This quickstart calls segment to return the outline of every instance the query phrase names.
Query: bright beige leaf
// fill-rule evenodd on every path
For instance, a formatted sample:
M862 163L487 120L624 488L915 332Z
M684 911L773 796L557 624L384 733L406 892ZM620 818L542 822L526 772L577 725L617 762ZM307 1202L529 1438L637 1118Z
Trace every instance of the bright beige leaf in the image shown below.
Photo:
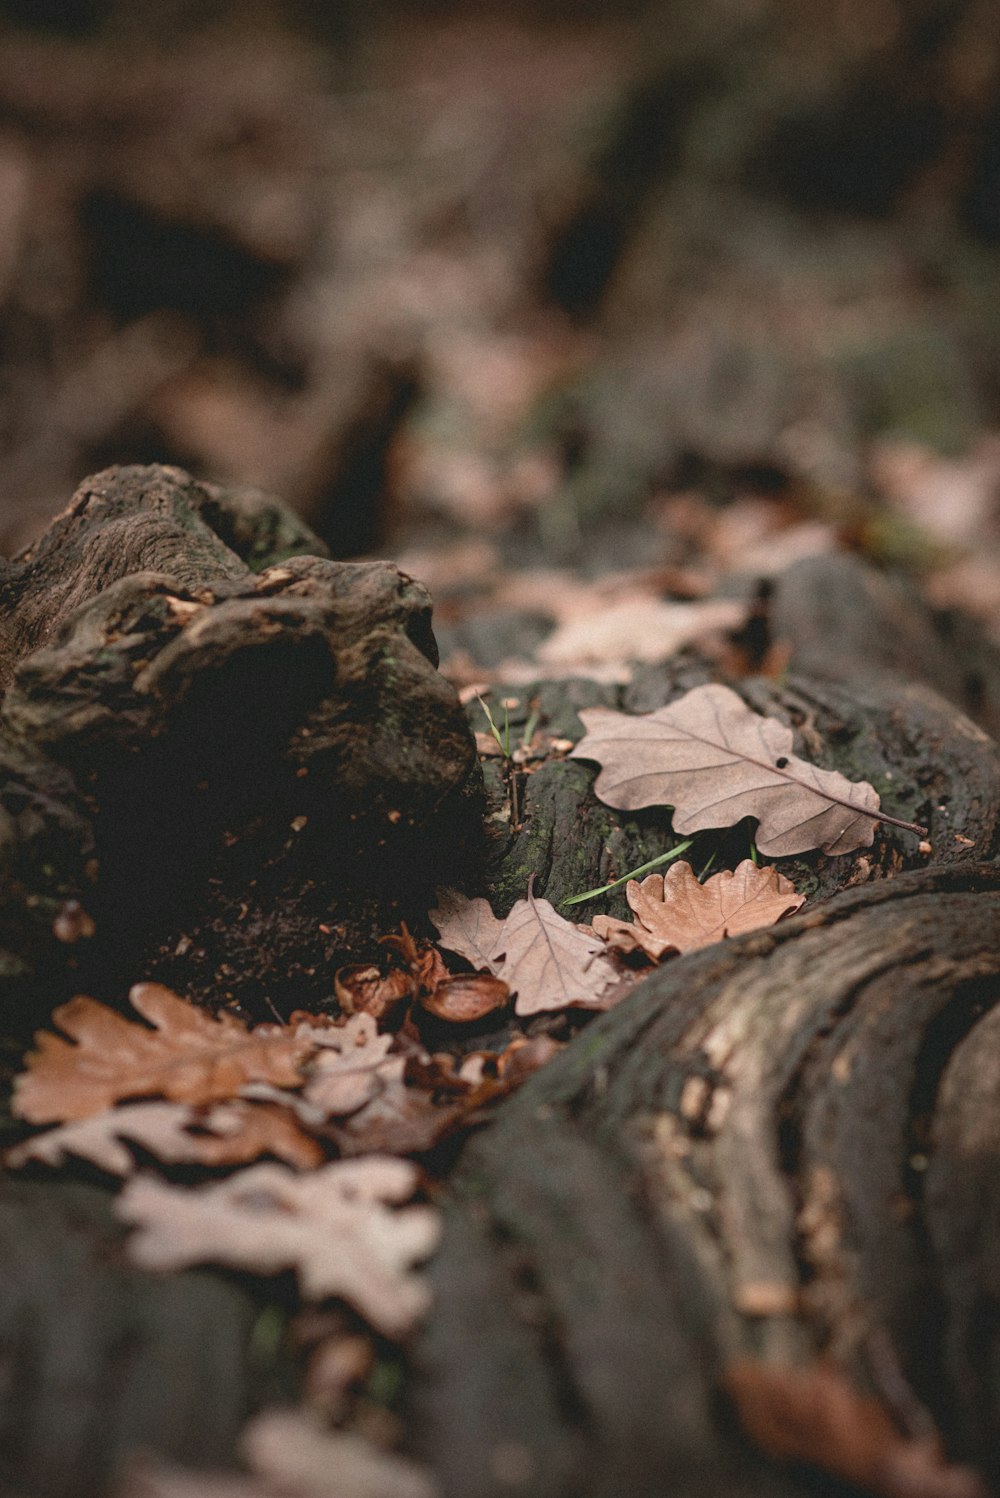
M561 917L547 900L535 898L529 889L527 898L516 903L504 921L497 920L485 899L469 900L453 891L446 891L430 917L439 930L442 945L491 970L516 993L516 1014L524 1016L579 1004L600 1008L608 990L619 978L600 941L589 928L578 926Z
M274 1408L260 1412L241 1435L242 1454L255 1473L280 1490L298 1498L435 1498L438 1489L430 1474L412 1462L372 1444L359 1434L328 1430L316 1418L303 1410Z
M836 771L820 769L792 755L793 731L777 720L756 715L733 690L713 683L693 689L675 702L643 717L602 709L581 711L586 732L569 757L594 760L603 766L594 786L597 797L615 808L632 810L653 805L672 805L674 830L685 835L708 828L730 826L746 816L759 819L757 846L768 856L787 856L817 848L834 855L872 844L875 820L883 820L919 833L925 830L881 814L877 792L866 782L852 783Z
M411 1198L419 1183L419 1170L408 1161L373 1155L356 1160L340 1161L300 1176L282 1165L267 1164L250 1167L217 1184L192 1189L169 1186L147 1175L128 1182L116 1204L117 1214L138 1229L128 1242L133 1259L146 1268L165 1271L202 1263L218 1263L265 1274L295 1268L304 1298L316 1300L333 1295L345 1300L387 1337L403 1337L429 1308L430 1292L426 1281L414 1268L435 1249L440 1235L440 1213L426 1205L398 1206Z
M387 1056L394 1037L390 1034L379 1035L375 1019L368 1012L359 1012L351 1017L345 1025L323 1031L320 1049L307 1068L307 1079L303 1093L304 1101L327 1117L348 1115L363 1107L387 1084L401 1078L405 1063L404 1058Z
M536 657L545 664L576 668L625 661L658 661L666 659L688 644L708 634L740 628L746 622L747 606L734 600L707 600L691 603L669 603L655 597L613 603L563 623L537 648Z
M294 1115L284 1108L238 1101L217 1104L204 1114L181 1102L141 1102L116 1108L42 1132L8 1151L3 1162L12 1170L34 1161L60 1167L70 1157L86 1159L113 1175L129 1176L136 1170L136 1160L127 1143L135 1143L164 1162L215 1165L243 1164L268 1153L301 1168L313 1168L325 1159L323 1148L299 1127Z
M748 858L733 871L721 871L701 885L689 864L683 861L672 864L665 875L651 874L641 882L629 881L626 888L628 902L637 917L634 923L619 922L607 917L594 917L594 932L626 950L639 947L657 962L668 951L688 952L732 936L771 925L804 903L804 897L796 892L793 885L773 867L758 867Z
M246 1082L261 1081L291 1087L301 1084L299 1063L315 1046L309 1036L283 1026L263 1025L250 1029L239 1019L223 1011L217 1017L189 1003L159 984L144 983L133 986L128 997L136 1011L155 1028L137 1024L90 998L79 995L53 1011L52 1021L65 1033L36 1032L36 1050L26 1057L27 1070L15 1079L12 1112L36 1124L88 1118L126 1097L159 1096L195 1104L206 1104L235 1096Z

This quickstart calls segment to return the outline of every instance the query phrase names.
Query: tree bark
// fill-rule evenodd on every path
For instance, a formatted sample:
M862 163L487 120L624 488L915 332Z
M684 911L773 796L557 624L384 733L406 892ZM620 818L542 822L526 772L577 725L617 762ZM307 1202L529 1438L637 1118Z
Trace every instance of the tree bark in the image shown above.
M37 544L5 567L0 580L0 681L7 686L0 714L0 1002L11 1030L38 1019L32 995L51 999L74 988L112 997L143 973L213 1003L239 1003L261 1018L328 998L333 968L370 948L377 934L426 909L436 881L474 851L479 835L479 768L457 698L437 672L429 599L422 587L387 563L337 564L314 554L323 546L284 508L257 495L198 485L177 469L125 467L89 479Z
M750 706L790 722L805 756L875 784L889 813L927 825L928 840L880 824L872 847L840 859L811 854L781 865L811 901L797 918L665 965L524 1087L466 1147L441 1193L448 1231L433 1265L436 1305L413 1352L407 1399L409 1441L434 1467L447 1498L705 1498L720 1493L770 1498L850 1490L770 1461L744 1437L726 1395L727 1371L747 1356L780 1370L829 1358L915 1437L942 1431L950 1454L1000 1481L996 1037L1000 992L1000 765L995 743L961 711L962 668L924 617L861 568L820 563L777 584L767 624L798 648L786 679L736 682ZM594 767L563 757L587 705L648 712L712 676L695 655L641 670L620 690L581 680L511 689L513 740L534 716L544 750L526 766L488 760L485 807L470 732L452 692L436 674L427 595L386 563L350 567L307 555L315 540L277 506L159 469L112 471L88 482L43 540L4 571L1 667L9 684L0 714L2 1000L10 1042L73 986L116 1000L130 981L156 977L209 1002L238 1002L251 1011L324 1000L338 956L428 909L435 880L485 891L502 913L528 886L558 903L675 845L667 812L616 813L593 798ZM255 1292L200 1275L178 1276L171 1291L123 1262L118 1231L78 1186L7 1181L0 1184L0 1231L12 1264L0 1302L0 1344L19 1348L33 1370L0 1398L0 1468L10 1489L48 1498L103 1492L122 1453L139 1445L194 1463L230 1453L241 1414L252 1404ZM165 1377L161 1402L115 1395L122 1335L136 1386L191 1358L191 1380ZM746 856L750 828L698 836L692 862ZM214 1397L191 1398L211 1369L185 1335L220 1358Z

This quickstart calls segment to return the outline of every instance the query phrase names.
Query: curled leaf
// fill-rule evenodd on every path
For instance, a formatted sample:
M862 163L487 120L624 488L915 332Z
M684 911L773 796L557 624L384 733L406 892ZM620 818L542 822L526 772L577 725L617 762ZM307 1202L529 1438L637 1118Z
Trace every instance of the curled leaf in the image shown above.
M438 1018L456 1023L471 1023L506 1005L510 998L510 989L505 982L489 974L462 974L445 978L428 994L421 999L422 1007Z

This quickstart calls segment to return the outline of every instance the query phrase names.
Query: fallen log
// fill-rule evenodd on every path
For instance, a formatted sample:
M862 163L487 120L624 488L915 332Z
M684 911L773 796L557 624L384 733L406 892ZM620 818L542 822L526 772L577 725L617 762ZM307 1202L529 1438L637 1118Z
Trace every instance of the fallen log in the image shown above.
M783 680L735 683L750 705L792 724L799 752L876 785L889 812L928 826L928 839L881 824L871 847L839 859L807 854L782 865L811 902L797 918L663 966L618 1008L587 1027L466 1146L442 1193L448 1232L433 1265L436 1305L412 1354L404 1408L408 1444L431 1464L446 1498L592 1498L878 1492L970 1498L998 1479L995 1003L1000 994L1000 767L995 743L941 694L948 658L930 684L918 628L910 655L863 648L888 630L882 589L850 594L852 647L825 661L804 622L802 663ZM640 670L622 690L580 680L514 689L513 737L534 718L542 746L532 759L487 759L485 805L470 731L451 690L436 674L427 595L385 563L351 567L307 555L316 542L278 507L157 469L112 471L88 482L42 542L3 571L0 769L4 1034L10 1043L75 987L115 1001L137 979L161 979L210 1004L236 1002L252 1013L327 1000L333 967L404 917L421 921L437 881L479 887L502 913L528 886L558 903L663 852L676 841L666 812L618 813L593 798L594 767L564 758L589 705L649 712L711 676L695 655ZM10 1489L49 1498L107 1491L123 1453L141 1446L193 1464L230 1455L240 1414L254 1403L254 1289L181 1274L166 1316L162 1284L123 1261L120 1232L64 1184L0 1182L0 1226L14 1258L1 1319L33 1371L0 1399L0 1469ZM781 1388L870 1400L880 1413L865 1451L759 1433L768 1376ZM197 1342L227 1349L215 1397L193 1401L167 1378L158 1404L107 1396L120 1345L101 1307L124 1294L131 1307L129 1376L140 1383ZM817 597L815 584L779 593L773 615L792 636ZM747 827L699 837L698 853L746 856ZM58 1456L46 1467L46 1431L60 1429ZM90 1369L83 1391L66 1370ZM176 1317L193 1335L176 1343Z

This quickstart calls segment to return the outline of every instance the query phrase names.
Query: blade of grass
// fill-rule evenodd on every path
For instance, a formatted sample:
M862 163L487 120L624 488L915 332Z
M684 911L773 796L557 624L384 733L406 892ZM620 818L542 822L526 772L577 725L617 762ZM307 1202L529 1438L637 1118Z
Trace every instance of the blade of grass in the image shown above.
M580 904L600 896L631 880L646 874L680 856L692 845L693 839L686 839L671 850L642 865L608 884L588 891L560 902L561 907Z
M505 707L505 719L504 732L502 736L490 708L480 694L476 692L476 697L486 717L491 734L505 758L510 758L509 712Z

